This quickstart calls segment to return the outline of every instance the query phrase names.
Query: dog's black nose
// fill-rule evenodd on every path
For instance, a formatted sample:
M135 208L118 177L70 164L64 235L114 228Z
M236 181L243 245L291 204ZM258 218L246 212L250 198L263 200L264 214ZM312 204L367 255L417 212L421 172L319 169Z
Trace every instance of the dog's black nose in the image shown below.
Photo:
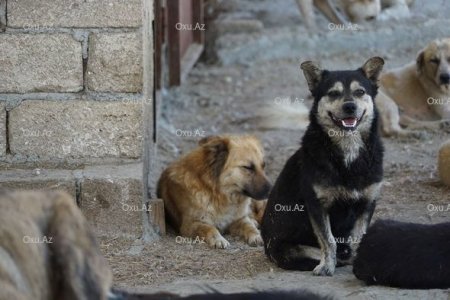
M351 102L346 102L348 103L344 103L342 107L343 111L348 114L352 114L356 112L357 108L357 105L355 103Z
M449 84L450 82L450 74L448 73L444 73L440 74L440 80L442 84Z
M376 16L368 16L367 18L366 16L366 21L372 21L376 19Z

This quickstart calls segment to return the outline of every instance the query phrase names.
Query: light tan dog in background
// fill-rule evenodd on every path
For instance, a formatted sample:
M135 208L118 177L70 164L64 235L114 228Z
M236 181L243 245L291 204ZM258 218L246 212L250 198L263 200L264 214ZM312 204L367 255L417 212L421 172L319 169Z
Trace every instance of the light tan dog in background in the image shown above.
M180 159L171 164L162 174L158 184L158 196L163 199L169 222L184 236L194 238L201 238L212 247L219 248L229 247L229 243L220 233L227 232L233 235L241 237L251 246L262 245L262 240L255 217L263 214L264 204L252 204L252 199L262 200L268 197L271 186L264 172L264 156L261 144L254 136L213 136L201 140L198 147ZM255 214L252 209L257 210Z
M411 134L411 129L429 129L433 130L448 129L450 126L450 38L436 40L432 42L419 52L415 62L412 62L407 65L382 74L380 81L380 92L376 99L382 122L382 130L385 135L407 135ZM400 125L405 126L406 130L401 127Z
M69 195L63 192L46 192L35 191L31 192L21 192L5 193L0 195L0 299L29 300L91 299L106 300L112 281L112 274L106 260L101 254L93 234L89 229L87 222L82 215L75 202Z
M315 7L331 22L335 24L347 24L347 19L352 22L359 23L364 21L368 21L376 19L393 19L407 17L410 15L409 7L413 4L414 0L296 0L304 21L308 29L313 30L317 28L315 19L314 8ZM342 16L341 11L346 17Z

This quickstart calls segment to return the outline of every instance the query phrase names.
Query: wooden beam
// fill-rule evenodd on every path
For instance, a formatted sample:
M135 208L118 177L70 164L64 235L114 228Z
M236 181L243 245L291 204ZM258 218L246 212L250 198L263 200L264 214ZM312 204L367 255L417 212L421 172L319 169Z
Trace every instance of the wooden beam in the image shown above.
M192 2L193 18L193 25L191 26L195 27L198 23L202 28L203 26L201 25L205 25L204 16L204 1L202 0L193 0ZM204 45L205 41L205 31L201 30L196 30L193 32L193 36L194 42L199 44Z
M150 199L149 203L149 207L150 219L153 225L159 228L160 234L161 235L165 235L166 233L165 213L164 210L164 203L162 199Z
M180 19L179 2L181 0L167 0L167 12L168 18L167 22L168 26L168 41L169 63L169 86L177 86L181 84L181 62L180 39L180 31L176 27L176 23L178 23Z

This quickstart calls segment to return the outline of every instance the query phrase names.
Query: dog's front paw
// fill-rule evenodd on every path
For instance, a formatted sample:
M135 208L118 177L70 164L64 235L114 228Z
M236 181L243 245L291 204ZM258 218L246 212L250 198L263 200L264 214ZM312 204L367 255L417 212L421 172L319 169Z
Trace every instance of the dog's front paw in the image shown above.
M212 238L208 241L209 246L213 248L224 249L228 248L230 245L230 244L225 238L220 235Z
M320 264L315 267L313 271L313 275L318 276L333 276L335 270L335 266L331 264L322 263L322 261Z
M263 244L263 240L260 234L258 233L253 233L255 234L250 234L246 239L247 244L254 247L258 246L262 246Z

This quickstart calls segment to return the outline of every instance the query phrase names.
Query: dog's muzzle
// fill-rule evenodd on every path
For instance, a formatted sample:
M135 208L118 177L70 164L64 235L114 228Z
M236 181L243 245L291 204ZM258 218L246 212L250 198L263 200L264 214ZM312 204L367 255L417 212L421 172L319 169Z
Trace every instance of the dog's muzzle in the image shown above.
M328 113L330 117L335 124L337 126L343 129L348 130L355 130L364 116L366 111L364 111L362 115L360 117L356 116L355 111L356 113L357 108L356 104L352 103L347 103L343 105L343 110L345 113L345 117L338 117L334 115L330 112ZM350 105L346 105L349 104L353 104L354 106Z
M442 85L446 85L450 84L450 74L448 73L443 73L439 75L440 82Z

